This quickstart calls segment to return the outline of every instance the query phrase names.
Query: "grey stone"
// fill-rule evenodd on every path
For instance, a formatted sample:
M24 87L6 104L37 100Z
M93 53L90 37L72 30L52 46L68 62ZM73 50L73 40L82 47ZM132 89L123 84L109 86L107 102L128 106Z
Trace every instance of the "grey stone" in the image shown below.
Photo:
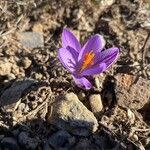
M14 138L10 137L6 137L2 139L1 144L0 144L3 149L8 149L11 150L9 149L14 150L19 150L19 147L17 142Z
M25 79L21 80L21 79L16 81L10 86L12 87L10 87L4 91L0 98L0 106L4 106L12 104L18 101L20 98L25 89L26 89L31 86L31 85L35 83L34 80Z
M34 49L32 48L43 47L44 46L44 42L43 35L41 33L35 32L23 32L18 34L18 39L20 40L21 44L27 48Z
M83 136L87 136L97 130L98 124L97 120L91 111L88 110L79 100L77 96L73 93L69 93L65 95L58 97L55 101L51 106L49 111L48 122L52 124L53 124L59 128L64 129L72 133L73 134Z
M62 130L60 131L59 131L50 136L50 138L48 140L49 144L54 148L57 149L64 145L65 143L69 142L69 138L71 138L71 135L66 131Z
M119 75L115 76L116 80L116 86L115 88L116 98L119 105L125 108L136 109L136 110L141 109L144 105L149 103L150 101L150 80L145 79L141 77L133 76L135 75L121 74L117 74Z

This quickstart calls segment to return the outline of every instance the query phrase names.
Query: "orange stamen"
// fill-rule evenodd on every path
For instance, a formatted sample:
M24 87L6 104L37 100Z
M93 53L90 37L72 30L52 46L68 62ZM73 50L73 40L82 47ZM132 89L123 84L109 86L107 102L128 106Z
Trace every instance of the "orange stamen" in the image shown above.
M85 53L83 60L82 66L81 67L81 71L85 69L89 66L93 64L93 62L94 64L93 59L95 55L92 50L91 52L89 52Z

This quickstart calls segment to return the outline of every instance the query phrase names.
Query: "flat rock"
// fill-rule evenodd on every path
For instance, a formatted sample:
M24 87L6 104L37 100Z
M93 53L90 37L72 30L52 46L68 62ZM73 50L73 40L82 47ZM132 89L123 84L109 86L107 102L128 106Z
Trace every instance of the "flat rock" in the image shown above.
M55 101L51 106L49 111L48 122L58 127L59 128L64 129L73 134L83 136L87 136L93 132L97 131L98 123L95 117L92 112L89 111L79 100L77 96L73 93L69 93L65 95L58 97Z
M11 86L4 91L0 98L0 106L4 106L12 104L18 101L20 98L25 89L26 89L31 86L31 85L35 83L35 81L34 80L24 79L19 79L21 80L16 80Z
M39 47L43 47L44 46L44 42L43 35L41 33L35 32L23 32L18 34L18 39L20 40L21 44L27 48L31 49Z
M146 104L150 102L150 80L147 80L141 77L137 78L136 76L125 74L117 74L119 75L115 76L116 82L116 86L115 90L117 102L118 102L119 106L121 106L125 108L135 109L136 110L140 109Z

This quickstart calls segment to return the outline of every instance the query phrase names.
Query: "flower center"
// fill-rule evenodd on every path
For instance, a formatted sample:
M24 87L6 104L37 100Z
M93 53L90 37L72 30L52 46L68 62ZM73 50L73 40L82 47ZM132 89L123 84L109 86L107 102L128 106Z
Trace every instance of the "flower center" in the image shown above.
M83 58L83 62L81 66L81 70L79 71L83 71L85 69L89 66L93 65L94 61L93 63L93 59L95 55L92 50L91 52L90 50L90 52L85 53Z

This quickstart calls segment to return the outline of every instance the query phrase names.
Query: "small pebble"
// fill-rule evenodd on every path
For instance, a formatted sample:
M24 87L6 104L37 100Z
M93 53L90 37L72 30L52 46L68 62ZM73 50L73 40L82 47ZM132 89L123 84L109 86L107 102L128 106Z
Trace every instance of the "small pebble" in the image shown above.
M100 86L100 82L98 78L96 76L95 81L96 88L98 88L99 90Z
M85 93L82 91L80 91L78 95L78 97L80 101L84 101L86 97Z
M41 73L33 73L33 77L38 80L41 80L43 76Z
M139 140L138 136L135 134L134 133L133 138L136 142L137 141Z
M43 33L43 28L42 24L38 23L34 24L34 25L32 29L33 32Z
M8 76L8 80L12 80L17 78L16 77L13 73L9 73L11 74L8 74L7 78Z
M22 64L24 68L24 69L28 69L32 63L32 62L28 57L24 57L23 61L22 59Z
M90 95L89 100L89 101L92 111L96 117L98 117L103 108L103 106L100 94L92 94L94 95Z

